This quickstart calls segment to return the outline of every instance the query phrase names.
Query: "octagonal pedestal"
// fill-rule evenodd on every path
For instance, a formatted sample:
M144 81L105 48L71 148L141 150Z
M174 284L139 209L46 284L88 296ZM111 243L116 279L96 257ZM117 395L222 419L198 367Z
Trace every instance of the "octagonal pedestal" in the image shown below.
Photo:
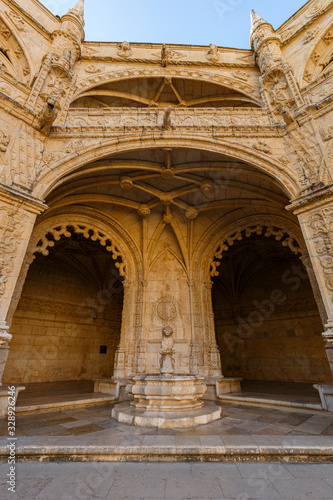
M112 417L123 423L139 426L148 426L161 428L184 427L189 427L202 424L206 424L221 417L221 408L211 402L204 402L200 399L206 391L206 386L203 382L204 378L199 376L144 376L134 378L132 383L127 386L126 391L134 395L134 401L130 403L123 403L116 405L112 412Z

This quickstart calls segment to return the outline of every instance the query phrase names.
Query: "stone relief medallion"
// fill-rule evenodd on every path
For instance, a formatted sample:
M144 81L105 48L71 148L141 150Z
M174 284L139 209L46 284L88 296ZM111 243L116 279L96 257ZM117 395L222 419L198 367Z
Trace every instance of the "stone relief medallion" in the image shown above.
M316 15L326 6L327 2L327 0L317 0L308 10L306 13L306 15L308 18L312 17Z
M158 302L156 308L156 312L158 317L163 320L166 321L170 321L176 317L177 313L177 309L175 304L172 299L166 298L164 298Z

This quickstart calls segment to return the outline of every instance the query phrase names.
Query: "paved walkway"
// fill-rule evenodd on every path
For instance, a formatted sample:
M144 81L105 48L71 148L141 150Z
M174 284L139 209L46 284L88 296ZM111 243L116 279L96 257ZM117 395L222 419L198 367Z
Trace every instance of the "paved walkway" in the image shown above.
M123 500L200 500L234 499L238 500L305 499L333 499L333 464L298 464L260 463L256 464L242 463L217 464L213 463L178 463L174 464L158 463L59 463L17 463L17 482L16 495L7 491L5 475L9 464L0 464L0 500L14 499L31 500L85 500L100 499Z

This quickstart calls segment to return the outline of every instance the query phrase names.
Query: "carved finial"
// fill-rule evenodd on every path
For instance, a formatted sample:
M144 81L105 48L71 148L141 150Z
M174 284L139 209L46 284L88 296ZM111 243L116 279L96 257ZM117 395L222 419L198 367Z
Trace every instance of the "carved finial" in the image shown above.
M84 24L84 0L79 0L73 8L68 11L68 13L74 15L79 19L82 24Z
M262 23L266 23L266 21L258 16L258 15L252 8L251 13L251 31L255 30L258 25Z

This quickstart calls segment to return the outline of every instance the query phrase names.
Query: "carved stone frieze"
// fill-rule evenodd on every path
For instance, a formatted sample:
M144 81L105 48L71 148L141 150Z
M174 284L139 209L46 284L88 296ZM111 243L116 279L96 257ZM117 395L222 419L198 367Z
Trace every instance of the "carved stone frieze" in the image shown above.
M312 48L306 63L303 74L303 80L308 83L317 78L320 74L324 73L327 67L331 64L332 60L333 32L333 28L331 27L326 31ZM313 38L315 38L317 34L314 29L315 35Z
M322 267L325 278L327 290L332 293L333 291L333 208L328 207L326 208L322 208L305 218L305 222L311 231L313 240L317 255Z
M17 250L23 235L25 222L25 216L24 211L20 211L19 205L11 207L3 204L0 208L0 296L4 295L6 288L6 284L8 280L8 276L13 272L16 255Z
M70 128L81 127L105 127L109 130L114 129L116 130L125 127L141 127L162 128L164 120L164 110L156 108L152 109L117 108L101 109L95 113L88 112L87 110L70 110L66 122L66 126ZM256 126L268 127L271 125L267 112L259 109L251 109L251 113L245 110L235 110L231 115L228 109L209 108L197 109L189 108L183 109L172 108L172 127L179 128L202 128L223 127L258 127Z
M89 76L89 77L79 80L76 84L78 91L75 95L76 99L82 93L89 90L97 85L100 85L107 82L112 82L121 80L125 80L129 78L156 78L164 77L194 79L196 80L207 81L226 86L239 91L249 96L260 104L260 96L257 88L237 78L233 78L227 73L212 72L189 68L179 69L175 68L169 69L168 67L163 69L163 73L160 69L148 68L143 67L141 68L131 67L124 69L118 66L111 71L107 71Z

